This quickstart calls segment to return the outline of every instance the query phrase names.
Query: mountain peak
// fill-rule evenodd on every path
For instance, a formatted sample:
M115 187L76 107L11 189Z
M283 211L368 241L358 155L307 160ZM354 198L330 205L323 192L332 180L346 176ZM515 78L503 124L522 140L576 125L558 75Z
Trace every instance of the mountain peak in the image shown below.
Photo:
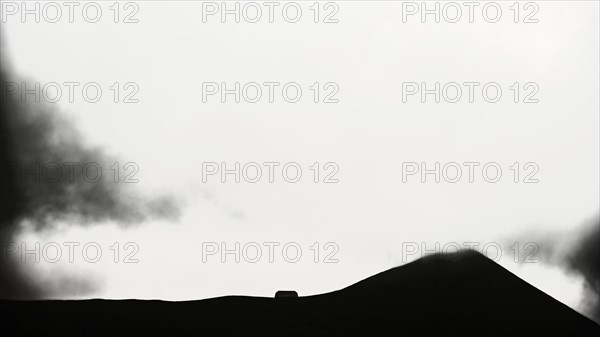
M472 251L450 254L436 254L378 274L338 291L321 295L293 298L225 297L189 302L133 301L76 301L0 302L0 309L8 313L9 332L25 325L39 336L49 331L78 335L88 335L91 329L98 336L112 335L116 330L123 334L149 336L208 334L215 335L238 336L258 335L265 336L297 335L302 336L326 335L337 336L360 335L395 336L451 335L474 336L540 335L591 336L600 336L600 326L532 286L481 254ZM64 328L64 317L70 317L69 330Z

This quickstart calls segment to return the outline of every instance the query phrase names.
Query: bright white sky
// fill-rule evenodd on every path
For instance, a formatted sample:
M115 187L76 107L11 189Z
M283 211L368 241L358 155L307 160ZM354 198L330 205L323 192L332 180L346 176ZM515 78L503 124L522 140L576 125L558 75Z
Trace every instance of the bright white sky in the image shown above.
M28 267L41 280L59 280L61 275L84 275L102 280L102 287L85 297L191 299L233 294L272 296L278 289L295 289L302 295L332 291L402 263L402 242L433 243L498 242L504 245L500 264L569 305L579 303L581 280L541 263L517 265L507 244L525 233L570 231L598 212L599 38L598 1L538 2L537 24L514 23L510 3L500 2L504 14L497 24L486 23L477 9L474 23L468 23L466 6L460 23L421 23L416 15L403 24L401 2L338 2L337 24L313 23L312 2L299 2L304 14L297 24L286 23L276 9L275 23L268 23L266 15L260 23L221 23L217 15L202 23L202 2L139 1L138 24L114 24L109 2L101 2L104 15L98 24L87 24L76 14L74 23L21 23L16 15L1 25L8 55L18 75L38 82L98 82L108 98L91 105L77 95L75 104L64 99L57 103L63 114L70 116L89 144L104 146L109 153L139 164L140 193L173 192L185 200L184 215L179 223L155 222L127 229L109 225L22 235L29 242L99 242L104 254L100 263L90 265L77 256L75 263L39 264ZM297 82L303 87L304 97L298 104L285 103L279 94L275 103L220 103L216 95L202 104L202 82L237 82ZM203 183L201 177L202 162L259 162L298 162L305 173L298 184L288 184L277 174L275 183L221 183L215 176ZM473 104L465 97L458 103L420 103L416 95L402 103L402 82L481 82L499 82L504 94L497 104L486 103L477 93ZM471 185L465 175L459 183L421 183L416 175L402 183L402 162L450 162L498 162L504 173L497 184L486 183L478 170ZM202 262L202 242L226 242L231 249L235 242L298 242L304 253L297 264L286 263L277 249L274 263L268 263L266 246L260 263L221 263L217 254ZM108 87L114 82L139 84L138 104L116 104L110 100ZM339 167L338 184L313 183L309 165L334 161ZM110 247L113 242L139 244L138 264L113 263ZM538 104L513 103L511 84L533 82L539 85ZM538 184L513 183L511 164L533 162L539 165ZM310 84L338 83L338 104L312 103ZM334 241L339 248L336 264L313 263L312 243L320 242L321 261L328 252L323 244ZM532 10L521 3L520 21ZM73 297L67 292L56 296Z

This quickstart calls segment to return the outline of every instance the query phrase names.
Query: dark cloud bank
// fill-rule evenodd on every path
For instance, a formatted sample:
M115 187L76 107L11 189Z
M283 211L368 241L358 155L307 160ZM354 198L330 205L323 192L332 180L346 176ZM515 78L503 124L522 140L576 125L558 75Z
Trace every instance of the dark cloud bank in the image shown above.
M583 303L584 307L596 322L600 323L600 216L596 216L594 219L590 220L582 234L578 239L576 243L565 257L563 263L569 270L577 273L583 276L585 280L586 296Z
M537 243L540 249L537 256L542 264L543 263L560 267L570 274L582 277L584 281L584 296L581 307L589 317L600 323L600 215L596 215L583 223L572 231L568 232L561 232L535 233L524 236L522 242L529 241L533 241Z
M40 175L30 173L35 167L55 163L63 167L66 162L86 163L95 162L106 168L103 164L118 161L105 154L100 148L93 148L83 145L81 138L67 120L58 116L51 105L24 101L17 95L2 95L0 102L0 239L2 249L16 238L22 222L28 222L36 230L50 229L58 221L66 221L84 226L104 222L116 222L124 226L141 223L151 219L175 220L179 214L178 203L170 196L155 196L147 198L126 193L126 185L113 183L111 175L105 174L99 182L91 182L78 178L82 176L82 165L73 168L75 179L71 178L68 170L64 169L61 179L35 179ZM45 298L49 290L36 288L20 271L19 262L4 255L0 261L0 299L26 299ZM2 55L0 62L0 83L23 82L10 74L6 58ZM82 280L70 280L76 284Z

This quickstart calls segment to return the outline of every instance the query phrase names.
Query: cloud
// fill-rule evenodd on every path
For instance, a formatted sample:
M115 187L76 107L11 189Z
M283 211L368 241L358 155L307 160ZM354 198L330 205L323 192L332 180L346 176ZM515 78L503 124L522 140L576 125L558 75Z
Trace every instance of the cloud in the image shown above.
M576 243L565 257L564 264L570 271L577 273L584 277L586 286L583 307L596 322L600 323L600 216L597 216L588 222L585 228L580 235Z
M597 215L587 221L577 229L571 232L539 233L532 233L523 236L530 241L535 241L540 248L537 254L541 263L560 266L568 273L582 277L584 281L584 292L580 306L584 313L589 317L600 323L600 215Z
M95 163L104 168L117 161L106 154L101 148L87 146L69 121L57 114L56 109L52 106L22 100L19 95L6 95L6 83L19 83L7 70L4 54L0 68L0 80L2 90L0 100L0 242L2 249L16 237L23 222L32 223L35 230L51 230L53 225L62 220L84 226L105 222L115 222L124 226L141 223L153 219L176 220L180 214L180 204L174 197L163 195L148 197L127 193L122 184L113 183L111 175L104 175L98 180L84 179L86 164ZM3 258L0 262L0 298L39 298L44 296L45 290L34 287L22 273L18 262ZM48 173L52 178L44 177L43 172ZM92 167L85 176L94 171ZM77 284L84 284L79 279ZM67 291L63 286L61 292Z

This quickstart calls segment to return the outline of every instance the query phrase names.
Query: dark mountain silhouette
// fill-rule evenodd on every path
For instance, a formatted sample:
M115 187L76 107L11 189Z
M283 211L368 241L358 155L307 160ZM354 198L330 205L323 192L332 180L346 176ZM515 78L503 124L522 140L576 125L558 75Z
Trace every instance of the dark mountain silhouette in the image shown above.
M2 301L0 307L3 313L2 329L11 333L2 335L57 336L169 336L214 335L235 336L239 335L286 336L467 336L600 336L600 326L522 280L479 253L470 252L430 256L376 275L341 290L316 296L271 298L232 296L197 301L177 302L127 300L43 301Z

